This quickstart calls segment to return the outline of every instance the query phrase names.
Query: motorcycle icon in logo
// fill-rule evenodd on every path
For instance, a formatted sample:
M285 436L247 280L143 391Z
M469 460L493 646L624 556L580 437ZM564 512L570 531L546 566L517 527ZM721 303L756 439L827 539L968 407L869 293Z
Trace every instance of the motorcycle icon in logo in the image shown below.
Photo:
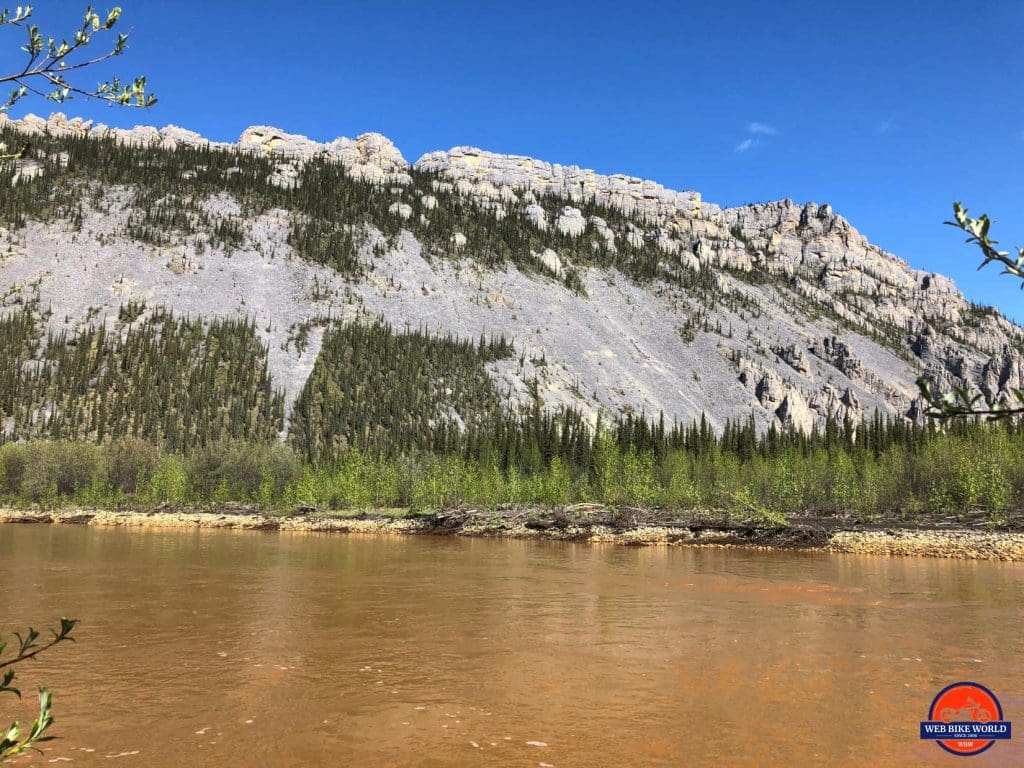
M974 699L968 696L966 700L966 704L958 709L954 707L945 707L940 710L940 718L942 722L947 724L956 721L975 721L983 723L988 723L992 718L991 712L977 703Z

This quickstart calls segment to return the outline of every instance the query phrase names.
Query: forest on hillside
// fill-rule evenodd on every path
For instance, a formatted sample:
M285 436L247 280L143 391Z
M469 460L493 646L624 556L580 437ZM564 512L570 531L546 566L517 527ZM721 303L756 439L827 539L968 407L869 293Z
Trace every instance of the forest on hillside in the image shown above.
M575 408L545 409L536 393L530 407L508 409L486 366L516 354L506 338L468 340L416 330L396 331L382 321L339 324L328 329L320 355L287 421L283 396L267 376L267 351L252 320L204 322L136 302L122 306L117 318L99 319L74 333L45 331L46 311L30 302L0 319L0 503L19 506L80 504L110 507L237 502L283 511L304 507L339 509L386 506L425 509L469 505L601 503L683 510L705 508L774 519L797 512L864 517L981 512L994 522L1024 508L1024 473L1016 459L1024 452L1024 425L1020 421L920 423L875 414L859 423L831 418L808 433L773 426L760 434L753 419L727 422L717 431L703 418L691 424L668 423L663 415L625 414L593 424Z

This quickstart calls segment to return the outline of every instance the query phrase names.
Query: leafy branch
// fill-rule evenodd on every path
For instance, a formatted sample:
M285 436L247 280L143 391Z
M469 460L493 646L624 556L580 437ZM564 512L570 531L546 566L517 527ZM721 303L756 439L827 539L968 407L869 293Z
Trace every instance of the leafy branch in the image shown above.
M67 38L57 38L45 35L31 21L34 7L27 5L13 9L0 9L0 26L23 29L28 39L21 49L27 57L18 71L0 76L0 86L11 83L15 86L4 100L0 100L0 113L5 113L23 98L30 94L61 104L77 95L113 105L147 108L156 103L156 97L147 91L145 76L139 76L127 81L115 76L91 88L75 84L68 76L80 70L98 65L125 53L130 32L117 32L116 37L103 53L92 57L85 54L85 49L104 33L112 33L121 16L121 7L115 7L103 17L96 13L91 5L87 7L81 25ZM24 150L9 155L6 146L0 144L0 160L21 156Z
M16 674L15 665L31 659L65 641L75 642L71 633L78 621L61 617L59 630L50 630L54 638L48 642L39 642L40 633L30 627L27 634L13 633L17 640L17 649L13 657L5 660L1 657L9 644L0 637L0 669L6 669L0 681L0 693L9 692L21 699L21 691L13 685ZM54 739L45 733L54 722L51 709L52 695L46 688L39 688L39 713L29 729L28 733L22 738L20 724L16 720L4 731L0 732L0 762L30 750L40 751L37 745Z
M1003 401L993 404L982 404L982 394L972 394L964 387L954 387L950 392L942 393L925 376L916 381L922 397L927 405L925 416L942 420L970 416L1002 419L1024 414L1024 390L1013 390L1012 394L1017 403ZM978 270L993 262L1003 264L1003 273L1022 280L1020 288L1024 289L1024 247L1017 248L1017 258L1012 257L1007 251L999 251L997 242L989 236L991 221L986 213L977 218L968 216L968 209L957 201L953 205L954 220L943 222L967 234L966 243L978 246L984 256Z
M988 235L991 224L990 219L986 213L976 219L968 216L968 210L959 202L954 202L954 221L947 221L943 224L955 227L966 233L968 237L965 242L969 244L976 244L982 252L984 259L977 269L981 269L994 261L1001 263L1004 267L1002 274L1009 274L1021 279L1021 289L1024 289L1024 247L1017 248L1018 255L1016 259L1012 258L1007 251L1000 251L996 248L998 241L992 240Z

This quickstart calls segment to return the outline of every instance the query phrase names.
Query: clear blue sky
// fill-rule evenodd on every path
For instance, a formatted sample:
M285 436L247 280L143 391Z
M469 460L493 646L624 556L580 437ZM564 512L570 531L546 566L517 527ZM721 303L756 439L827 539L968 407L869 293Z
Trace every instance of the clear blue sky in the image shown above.
M175 123L220 140L233 140L249 124L269 124L321 140L376 130L391 137L410 161L426 151L464 144L653 179L676 189L699 189L707 200L726 205L783 198L831 203L871 240L924 269L950 273L973 301L995 304L1017 319L1024 319L1024 292L992 267L976 275L977 258L943 222L955 198L996 218L995 234L1007 245L1024 244L1024 2L761 2L556 2L476 3L432 2L123 1L125 26L134 28L129 51L118 65L127 74L145 71L161 102L147 114L70 102L63 110L117 125ZM38 0L37 14L44 31L63 30L82 5L66 0ZM19 110L47 113L50 105L36 101ZM14 63L5 41L0 64Z

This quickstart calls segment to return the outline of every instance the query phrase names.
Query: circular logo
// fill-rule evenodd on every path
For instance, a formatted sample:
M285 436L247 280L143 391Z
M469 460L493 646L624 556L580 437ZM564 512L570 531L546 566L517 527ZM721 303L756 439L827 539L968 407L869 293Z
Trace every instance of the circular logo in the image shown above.
M1004 739L1009 737L1009 724L1003 722L1003 712L998 698L987 688L974 682L958 682L944 688L935 696L928 713L928 723L922 723L922 732L929 723L932 727L928 738L934 739L946 751L959 756L972 756L984 752L993 746L996 739Z

